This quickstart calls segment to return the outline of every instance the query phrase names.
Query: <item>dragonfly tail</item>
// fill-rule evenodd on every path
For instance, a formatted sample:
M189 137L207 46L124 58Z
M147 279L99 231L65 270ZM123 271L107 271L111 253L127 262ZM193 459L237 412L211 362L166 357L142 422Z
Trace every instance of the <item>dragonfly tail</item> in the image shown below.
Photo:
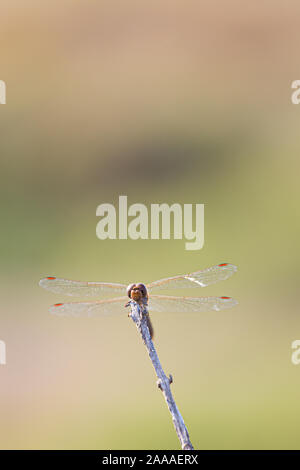
M154 329L152 323L150 319L149 314L147 316L147 324L150 334L151 339L153 340L154 336Z

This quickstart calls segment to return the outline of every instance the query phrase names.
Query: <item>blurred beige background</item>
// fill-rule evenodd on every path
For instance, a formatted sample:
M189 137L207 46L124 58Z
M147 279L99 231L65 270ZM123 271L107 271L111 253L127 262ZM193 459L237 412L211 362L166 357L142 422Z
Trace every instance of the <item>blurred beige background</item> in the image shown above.
M177 449L179 445L167 408L156 387L154 371L132 321L124 316L98 319L77 319L53 317L48 312L49 305L67 299L39 289L38 280L47 275L86 280L119 281L147 281L204 268L222 262L236 263L240 270L230 280L196 292L200 295L228 295L239 299L239 306L229 311L203 314L153 314L157 349L164 369L174 377L173 392L196 449L300 448L300 366L291 364L291 341L300 338L299 301L299 135L300 107L291 103L291 81L300 79L299 32L300 5L297 1L227 2L205 1L102 2L66 1L41 2L4 0L1 9L1 59L0 78L7 84L7 105L0 105L1 153L1 294L0 339L7 343L7 366L0 366L0 443L2 449ZM96 238L96 207L103 202L116 203L120 194L128 195L129 203L205 203L205 246L198 252L184 251L184 241L101 241Z

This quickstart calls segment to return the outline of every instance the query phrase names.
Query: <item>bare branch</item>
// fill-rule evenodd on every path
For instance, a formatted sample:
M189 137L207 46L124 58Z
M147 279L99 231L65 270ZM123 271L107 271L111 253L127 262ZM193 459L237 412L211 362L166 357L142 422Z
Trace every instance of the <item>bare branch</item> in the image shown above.
M164 396L171 414L174 426L183 450L193 450L193 447L191 443L187 429L173 397L171 391L170 385L173 381L172 376L167 377L162 367L153 343L150 334L147 324L147 315L149 315L146 305L142 312L142 310L138 303L132 300L129 303L131 310L131 318L135 323L140 332L145 345L148 351L149 356L155 370L158 379L157 384Z

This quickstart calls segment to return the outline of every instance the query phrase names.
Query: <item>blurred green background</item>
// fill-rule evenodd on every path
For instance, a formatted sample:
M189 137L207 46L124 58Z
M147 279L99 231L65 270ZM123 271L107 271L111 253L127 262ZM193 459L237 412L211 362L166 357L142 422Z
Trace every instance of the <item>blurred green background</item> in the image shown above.
M300 448L300 367L291 363L291 343L300 336L299 303L299 135L300 107L291 104L291 82L299 78L300 57L298 51L300 5L295 1L279 2L153 1L149 4L130 0L110 2L59 1L45 2L4 0L2 4L1 59L0 78L7 84L7 105L0 105L1 153L1 300L0 339L7 343L7 366L0 366L0 443L2 449L176 449L180 447L165 403L156 386L156 377L136 328L127 316L81 319L52 317L48 312L49 305L67 299L44 291L38 285L39 278L50 275L73 279L127 282L151 280L201 269L222 262L238 264L239 272L228 281L195 291L191 295L228 295L239 299L239 306L229 311L201 314L153 314L157 350L165 370L174 376L173 392L196 449ZM101 241L96 238L96 207L103 202L116 203L119 195L127 194L129 203L205 203L205 245L201 251L184 251L184 241Z

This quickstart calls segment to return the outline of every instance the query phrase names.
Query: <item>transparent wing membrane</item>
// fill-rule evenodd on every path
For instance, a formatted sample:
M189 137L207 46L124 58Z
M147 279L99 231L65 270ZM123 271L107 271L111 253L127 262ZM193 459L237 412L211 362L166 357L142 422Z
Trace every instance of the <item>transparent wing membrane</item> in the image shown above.
M160 312L183 312L192 311L196 312L217 311L235 306L238 302L234 299L229 297L180 297L170 296L152 295L149 299L149 312L153 311Z
M95 297L100 296L105 291L120 291L126 292L126 285L117 283L93 282L89 282L75 281L61 278L51 277L47 277L40 280L39 285L44 288L52 292L65 295L72 296Z
M50 307L50 313L62 316L85 317L93 317L104 316L114 314L123 314L126 312L125 305L129 298L124 296L113 299L99 301L89 302L78 302L62 303L56 304Z
M171 277L155 281L146 286L150 289L148 290L159 289L188 288L204 287L218 282L222 280L226 280L233 275L233 273L237 271L237 267L234 265L226 263L223 263L200 271L198 271L188 274Z
M201 312L230 308L238 303L235 299L228 297L180 297L151 294L149 298L149 311L165 312L186 312L190 311ZM238 268L233 264L223 263L200 271L193 272L189 274L166 278L151 283L146 287L151 291L154 289L165 289L199 287L204 287L222 280L228 279ZM52 292L65 295L72 296L92 297L101 296L103 291L110 292L119 291L126 292L126 285L118 283L90 282L75 281L61 278L51 277L47 277L40 280L39 285L44 288ZM125 305L129 300L127 296L91 302L81 302L59 303L50 307L50 312L57 315L66 316L82 317L99 316L122 313L126 312Z

